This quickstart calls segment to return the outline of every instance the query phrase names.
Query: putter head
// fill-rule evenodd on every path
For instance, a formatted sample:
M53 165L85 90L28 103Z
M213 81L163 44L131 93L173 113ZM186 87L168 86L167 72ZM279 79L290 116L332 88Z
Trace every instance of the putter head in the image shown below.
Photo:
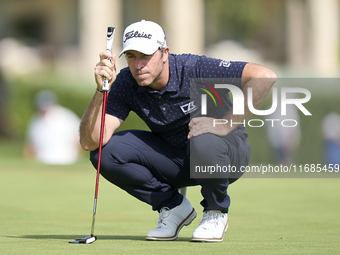
M92 235L90 236L89 236L82 238L76 238L75 241L69 241L69 243L80 244L90 244L97 240L97 237Z

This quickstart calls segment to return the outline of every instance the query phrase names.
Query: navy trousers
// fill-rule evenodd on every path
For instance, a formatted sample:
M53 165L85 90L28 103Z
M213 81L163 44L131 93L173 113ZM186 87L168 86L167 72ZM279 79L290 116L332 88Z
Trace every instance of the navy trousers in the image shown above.
M162 207L174 208L182 202L182 197L178 192L178 188L190 186L200 185L203 198L201 204L205 210L218 210L224 212L228 212L230 201L227 191L229 184L235 181L241 176L240 174L228 175L224 178L195 178L197 179L190 178L190 153L195 154L195 158L204 158L206 162L203 163L214 165L218 164L226 166L230 164L238 168L249 164L250 148L248 142L232 132L225 137L221 137L211 134L206 134L190 139L190 148L178 149L170 146L163 140L151 132L136 130L128 130L115 133L107 144L102 149L101 169L100 172L102 176L110 182L119 187L138 199L151 205L153 210L159 211ZM90 160L96 169L98 162L98 150L90 152ZM208 144L212 144L213 149L207 149Z

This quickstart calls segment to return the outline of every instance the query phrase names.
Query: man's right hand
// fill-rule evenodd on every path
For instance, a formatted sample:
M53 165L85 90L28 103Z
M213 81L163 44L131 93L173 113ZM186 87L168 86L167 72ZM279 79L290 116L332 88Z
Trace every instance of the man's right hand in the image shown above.
M115 61L116 57L115 53L111 53L107 51L104 51L99 54L100 58L100 62L98 63L97 64L94 70L96 84L99 91L102 91L104 77L108 79L109 83L109 87L110 89L112 84L116 79L116 70Z

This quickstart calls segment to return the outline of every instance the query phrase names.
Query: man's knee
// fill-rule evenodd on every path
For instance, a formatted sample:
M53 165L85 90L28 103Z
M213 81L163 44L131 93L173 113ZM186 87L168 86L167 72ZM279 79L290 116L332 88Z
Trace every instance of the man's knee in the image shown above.
M100 174L106 179L112 183L119 186L119 185L123 185L124 183L128 182L128 179L126 175L127 174L124 167L125 163L119 163L114 156L114 150L110 151L109 147L103 146L102 151L100 166ZM90 160L92 164L95 169L98 169L99 151L99 149L90 152Z
M203 134L199 136L191 138L190 143L190 156L194 159L205 162L214 161L222 155L223 157L227 155L228 147L226 143L219 137L213 134L207 133L208 134Z
M110 156L104 148L102 149L101 162L100 162L102 173L105 169L109 168L110 165L112 165L111 157ZM90 152L90 160L92 164L95 168L97 168L99 159L99 149Z
M127 136L128 131L122 131L114 134L111 138L107 144L102 147L102 161L106 162L106 159L110 160L110 161L115 163L120 164L126 163L127 162L129 153L131 153L132 149ZM98 159L99 149L96 150L90 153L90 159L92 163L97 163Z
M125 148L124 143L122 143L122 139L119 135L113 135L107 144L102 147L101 162L101 168L103 169L108 168L114 164L121 164L125 163L124 155L125 151L130 150ZM90 160L95 168L97 168L99 157L99 149L90 152ZM126 140L125 143L126 145Z

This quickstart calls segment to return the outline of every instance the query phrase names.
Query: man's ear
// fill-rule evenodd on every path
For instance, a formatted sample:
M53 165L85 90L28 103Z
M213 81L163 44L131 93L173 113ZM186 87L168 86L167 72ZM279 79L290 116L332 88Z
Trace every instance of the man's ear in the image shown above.
M169 51L169 47L167 47L164 49L163 56L163 62L165 63L168 59Z

